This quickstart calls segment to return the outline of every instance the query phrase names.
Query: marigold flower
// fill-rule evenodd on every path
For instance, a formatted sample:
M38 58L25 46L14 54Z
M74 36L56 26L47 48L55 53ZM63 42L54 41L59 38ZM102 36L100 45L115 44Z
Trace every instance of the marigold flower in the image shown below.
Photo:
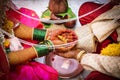
M101 50L101 55L114 56L120 56L120 42L118 43L116 43L110 44L106 47Z

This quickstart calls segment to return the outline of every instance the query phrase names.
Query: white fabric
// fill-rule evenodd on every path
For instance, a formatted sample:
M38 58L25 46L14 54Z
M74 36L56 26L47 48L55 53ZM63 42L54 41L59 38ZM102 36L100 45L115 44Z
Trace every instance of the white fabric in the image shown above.
M120 5L118 5L114 7L110 10L109 10L106 12L97 17L93 22L92 20L91 27L94 34L97 38L99 42L101 42L105 40L113 31L119 27L120 27L120 22L119 22L116 20L120 19Z
M118 35L117 40L119 43L120 41L120 26L118 29L117 27L117 31L116 29Z
M23 47L20 42L18 38L14 37L13 37L9 39L10 41L10 51L15 51L23 49Z
M120 79L120 57L118 56L104 56L97 54L93 54L89 53L87 54L86 54L82 57L81 62L81 63L86 70L99 71L105 74L116 77Z
M109 21L108 19L108 21L104 21L98 22L91 24L91 27L95 36L96 36L99 42L101 42L105 40L118 26L119 24L120 26L120 24L117 23L113 20Z

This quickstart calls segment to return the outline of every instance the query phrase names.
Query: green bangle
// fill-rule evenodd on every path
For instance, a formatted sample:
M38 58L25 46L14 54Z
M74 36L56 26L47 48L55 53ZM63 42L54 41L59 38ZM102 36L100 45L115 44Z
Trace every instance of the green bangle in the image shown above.
M44 40L46 34L46 30L41 29L43 30L38 29L34 29L33 36L33 40Z
M45 45L36 45L38 46L34 46L36 50L39 57L47 55L49 52L49 50L47 46Z
M55 49L53 44L50 40L46 40L44 41L47 46L48 46L49 50L49 52L56 50Z
M44 40L46 41L42 42L38 45L34 46L36 50L39 57L44 56L50 54L48 53L54 50L54 48L52 42L48 40Z

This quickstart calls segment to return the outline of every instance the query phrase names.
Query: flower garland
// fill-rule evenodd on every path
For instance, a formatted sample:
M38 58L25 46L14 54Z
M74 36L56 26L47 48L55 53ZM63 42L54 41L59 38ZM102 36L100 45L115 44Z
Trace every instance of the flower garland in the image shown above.
M114 56L120 56L120 42L118 43L114 43L110 44L106 47L101 50L101 55Z

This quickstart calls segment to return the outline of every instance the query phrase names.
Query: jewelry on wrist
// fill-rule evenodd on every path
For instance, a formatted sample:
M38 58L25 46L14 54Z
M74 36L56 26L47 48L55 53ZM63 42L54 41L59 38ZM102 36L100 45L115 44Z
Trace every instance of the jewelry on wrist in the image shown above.
M83 49L82 51L80 51L77 55L76 59L79 61L81 61L82 56L86 53L85 52Z
M38 45L34 46L35 49L39 57L47 55L54 50L54 47L51 41L49 40L44 40L46 41L42 42Z
M46 35L46 30L34 29L33 32L33 40L44 40L44 39Z
M44 43L46 43L47 47L48 45L49 51L50 52L55 50L54 44L49 40L45 40Z

